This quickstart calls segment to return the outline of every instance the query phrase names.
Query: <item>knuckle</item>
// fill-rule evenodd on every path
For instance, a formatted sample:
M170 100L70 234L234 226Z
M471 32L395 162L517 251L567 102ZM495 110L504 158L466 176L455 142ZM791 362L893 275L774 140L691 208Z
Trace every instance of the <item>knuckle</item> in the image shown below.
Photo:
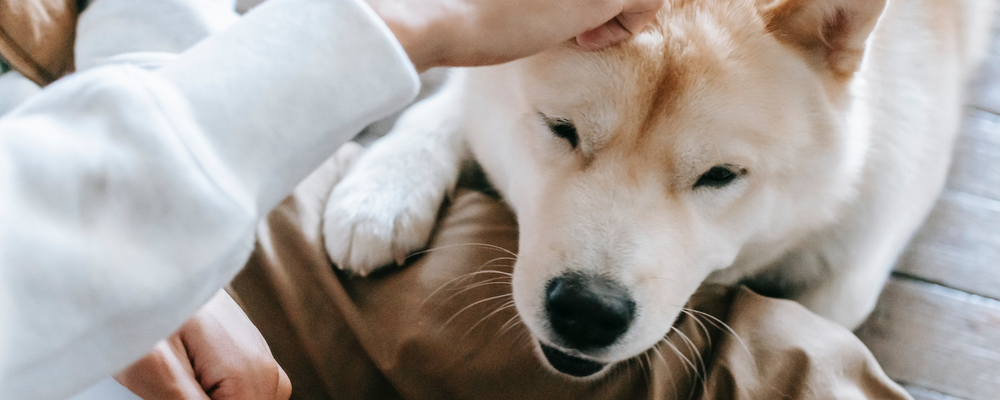
M262 388L262 394L266 393L276 400L287 400L291 395L291 383L287 375L274 358L269 356L266 360L262 360L260 372L260 382L266 382L266 387Z
M287 400L291 395L291 383L284 372L273 357L261 355L237 364L229 365L228 370L230 371L224 384L220 385L213 397L239 399Z
M146 370L155 371L162 371L169 370L173 362L174 356L170 349L166 345L158 344L153 350L148 353L133 366Z
M286 400L290 399L292 392L292 385L288 376L283 370L279 368L278 371L279 371L277 387L275 391L275 400Z

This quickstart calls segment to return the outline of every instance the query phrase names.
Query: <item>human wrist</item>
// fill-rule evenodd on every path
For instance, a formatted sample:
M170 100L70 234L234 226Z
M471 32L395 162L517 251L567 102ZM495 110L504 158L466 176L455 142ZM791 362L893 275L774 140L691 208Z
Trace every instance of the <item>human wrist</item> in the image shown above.
M408 9L405 2L368 0L369 4L390 30L402 47L419 73L434 67L445 65L448 58L446 54L448 47L444 39L450 37L446 30L445 19L437 16L443 14L442 10L433 10L426 8L418 12Z

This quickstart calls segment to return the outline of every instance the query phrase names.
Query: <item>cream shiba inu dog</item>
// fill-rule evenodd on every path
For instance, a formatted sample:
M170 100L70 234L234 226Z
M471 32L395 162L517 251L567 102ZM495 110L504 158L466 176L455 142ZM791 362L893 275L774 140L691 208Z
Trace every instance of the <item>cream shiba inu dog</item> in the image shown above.
M763 282L827 318L853 329L871 310L897 256L928 213L944 183L959 122L964 81L985 49L993 0L669 0L653 25L626 43L601 52L586 52L569 45L505 65L455 71L441 92L409 109L389 135L374 145L333 192L325 212L324 233L328 254L340 267L363 275L425 246L446 193L454 187L462 161L473 157L516 213L520 227L520 250L512 281L515 306L548 363L558 371L580 377L596 375L607 366L643 353L666 335L689 296L703 283Z

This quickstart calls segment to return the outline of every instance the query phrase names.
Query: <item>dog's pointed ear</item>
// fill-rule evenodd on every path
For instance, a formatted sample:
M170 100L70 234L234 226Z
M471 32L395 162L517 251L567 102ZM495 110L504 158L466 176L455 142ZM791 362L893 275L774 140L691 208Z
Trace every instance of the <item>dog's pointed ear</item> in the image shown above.
M867 40L873 31L886 6L886 0L758 0L758 8L768 30L783 42L795 46L804 51L809 60L816 68L824 68L838 78L848 78L856 72L863 57Z

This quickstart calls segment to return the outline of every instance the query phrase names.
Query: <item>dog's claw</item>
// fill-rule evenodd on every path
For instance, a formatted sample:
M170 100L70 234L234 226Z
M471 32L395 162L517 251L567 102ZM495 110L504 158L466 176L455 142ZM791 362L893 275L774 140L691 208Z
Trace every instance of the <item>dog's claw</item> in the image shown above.
M403 266L407 259L410 253L409 251L401 248L397 248L394 252L394 258L396 266Z

